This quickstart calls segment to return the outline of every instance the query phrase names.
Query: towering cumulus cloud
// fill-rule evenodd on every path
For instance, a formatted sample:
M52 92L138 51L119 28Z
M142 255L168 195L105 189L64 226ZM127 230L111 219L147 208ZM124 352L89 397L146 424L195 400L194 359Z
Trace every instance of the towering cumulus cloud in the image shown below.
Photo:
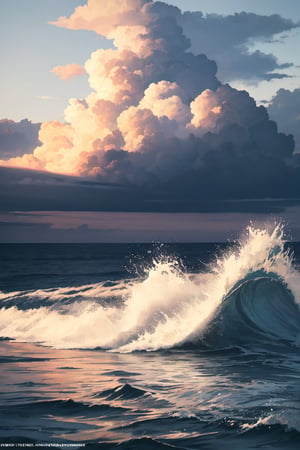
M195 54L190 51L191 43L185 34L182 27L186 20L178 8L150 0L111 0L107 2L88 0L86 5L78 7L70 17L60 17L54 24L60 27L91 30L114 41L114 49L100 49L92 53L85 66L92 92L83 100L71 99L65 111L65 123L55 121L42 124L39 137L42 144L31 153L6 161L5 165L28 167L64 174L99 177L105 181L122 182L175 189L186 185L188 189L206 187L212 192L232 195L236 192L251 196L259 191L268 196L270 183L292 170L292 164L294 144L293 137L278 133L276 124L270 120L264 107L257 107L254 100L244 91L239 91L220 83L216 77L217 69L216 63L203 54ZM289 177L289 188L294 189L294 171ZM201 50L201 40L196 47Z

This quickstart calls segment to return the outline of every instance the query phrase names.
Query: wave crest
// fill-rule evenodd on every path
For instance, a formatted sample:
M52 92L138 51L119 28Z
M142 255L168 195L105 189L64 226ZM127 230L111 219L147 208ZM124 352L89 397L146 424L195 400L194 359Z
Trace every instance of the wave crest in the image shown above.
M173 347L193 341L204 341L214 345L251 345L253 341L269 339L286 341L296 344L299 340L299 295L300 291L299 274L293 266L292 255L285 248L284 232L281 224L269 229L259 229L249 226L244 237L225 253L217 257L205 273L189 274L180 269L177 261L156 260L143 278L139 280L120 281L120 286L113 285L113 292L109 292L105 283L80 288L57 289L50 292L34 291L1 295L0 334L22 341L37 342L59 348L94 348L99 347L116 351L129 352L137 350L156 350ZM20 298L25 296L29 309L20 309ZM46 299L41 306L31 300L45 295ZM91 298L91 293L96 293L98 298ZM101 302L102 294L107 300Z

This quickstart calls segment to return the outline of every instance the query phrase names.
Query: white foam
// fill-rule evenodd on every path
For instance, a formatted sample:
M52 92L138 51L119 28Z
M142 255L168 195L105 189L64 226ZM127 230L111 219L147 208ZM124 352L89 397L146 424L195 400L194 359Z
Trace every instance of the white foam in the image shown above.
M154 261L152 267L143 279L126 283L122 282L113 288L107 288L102 283L83 287L32 291L29 295L42 298L50 298L58 303L53 307L42 307L26 310L19 310L15 307L0 309L0 334L22 341L38 342L58 348L88 348L103 347L117 351L128 352L136 350L153 350L172 347L203 331L227 292L250 272L262 269L266 272L275 272L286 282L299 304L299 273L293 268L290 255L284 249L283 229L280 224L270 229L256 229L250 226L247 230L244 238L225 254L221 256L211 265L206 273L193 275L184 273L179 269L176 261ZM115 290L124 298L122 306L104 307L94 300L105 296L110 297ZM60 304L66 297L76 299L70 304Z

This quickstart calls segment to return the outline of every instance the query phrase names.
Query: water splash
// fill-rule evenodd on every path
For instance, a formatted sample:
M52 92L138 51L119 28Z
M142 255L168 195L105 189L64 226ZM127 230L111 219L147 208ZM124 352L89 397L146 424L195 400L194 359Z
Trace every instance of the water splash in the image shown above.
M137 350L155 350L174 347L204 335L225 299L252 277L267 276L276 277L299 305L300 301L299 274L293 266L291 253L285 247L284 228L279 224L269 228L259 229L250 225L246 230L243 238L223 254L218 256L205 273L193 274L185 273L176 260L155 259L144 277L138 280L122 281L111 289L104 283L73 289L53 289L49 292L39 290L25 293L27 299L40 297L40 305L24 310L14 306L3 306L0 312L0 335L7 336L22 341L37 342L59 348L90 348L101 347L114 351L129 352ZM2 306L9 299L9 305L14 298L11 294L2 294ZM51 299L52 305L43 305L43 298ZM21 295L19 291L15 295L15 300ZM121 302L113 301L119 295ZM102 298L111 299L105 302Z

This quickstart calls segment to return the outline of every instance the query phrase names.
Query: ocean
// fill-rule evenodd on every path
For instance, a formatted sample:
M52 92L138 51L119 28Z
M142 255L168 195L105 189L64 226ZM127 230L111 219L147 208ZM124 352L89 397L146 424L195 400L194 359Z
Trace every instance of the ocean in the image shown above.
M14 447L112 449L146 450L151 449L195 449L218 450L276 449L285 450L300 448L300 275L300 243L286 243L281 225L268 229L248 228L238 242L220 244L0 244L0 447Z

